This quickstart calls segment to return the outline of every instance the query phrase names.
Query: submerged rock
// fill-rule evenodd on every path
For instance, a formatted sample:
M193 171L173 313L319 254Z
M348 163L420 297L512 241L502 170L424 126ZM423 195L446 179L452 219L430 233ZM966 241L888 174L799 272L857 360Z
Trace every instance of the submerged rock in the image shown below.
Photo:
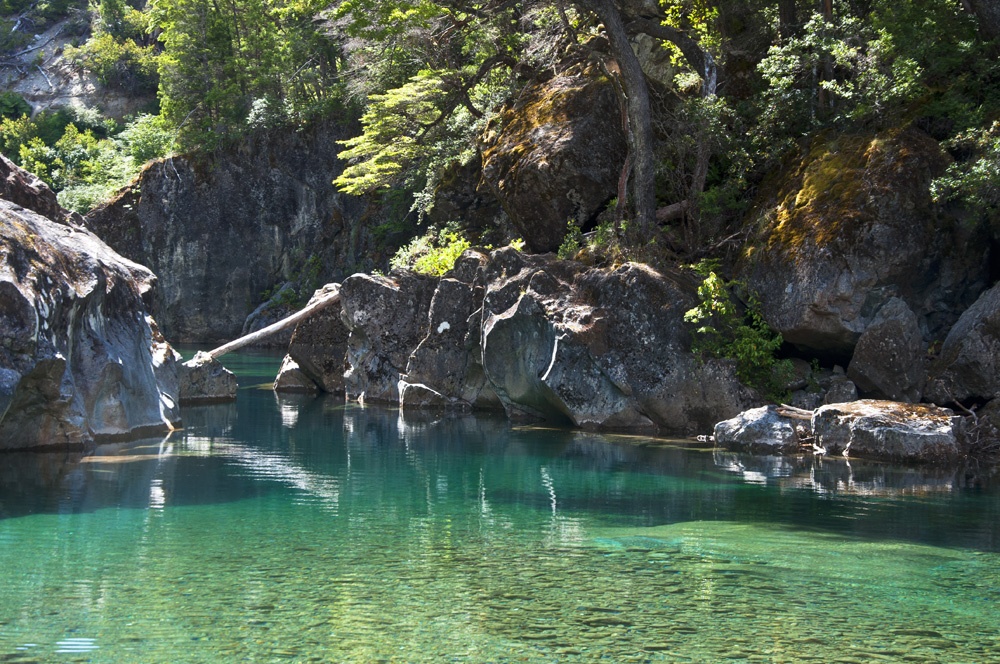
M0 449L10 449L89 444L93 441L175 428L180 422L176 373L177 355L160 335L146 308L156 278L149 270L120 256L86 229L53 221L6 200L0 200Z

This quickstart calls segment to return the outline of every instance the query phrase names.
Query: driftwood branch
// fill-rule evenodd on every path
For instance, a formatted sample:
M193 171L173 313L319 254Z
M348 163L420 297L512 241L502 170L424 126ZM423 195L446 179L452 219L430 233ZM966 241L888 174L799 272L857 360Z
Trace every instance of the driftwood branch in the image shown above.
M216 359L223 355L256 342L286 328L290 327L326 307L340 301L340 289L338 285L331 292L309 304L301 310L279 321L257 331L239 338L208 352L209 356Z
M813 411L795 407L786 404L782 404L774 410L778 415L792 419L807 420L811 420L813 413Z

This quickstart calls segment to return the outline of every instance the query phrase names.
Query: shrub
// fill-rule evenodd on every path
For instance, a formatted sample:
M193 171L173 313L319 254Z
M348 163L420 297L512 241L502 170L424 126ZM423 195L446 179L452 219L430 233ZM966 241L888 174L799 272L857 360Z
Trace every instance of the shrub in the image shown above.
M453 268L455 263L462 253L472 245L454 229L447 227L436 234L432 228L428 233L413 240L407 245L398 250L390 262L391 268L402 269L409 269L417 273L435 276L442 276Z
M699 305L685 313L685 321L697 325L692 343L692 351L706 356L735 360L737 377L744 383L759 390L771 401L780 401L785 395L785 387L792 371L791 361L776 359L775 354L783 343L782 336L768 326L760 311L760 301L741 281L725 281L714 271L715 265L705 262L693 267L705 277L698 289ZM733 299L732 291L737 291L745 297L747 306L742 310Z

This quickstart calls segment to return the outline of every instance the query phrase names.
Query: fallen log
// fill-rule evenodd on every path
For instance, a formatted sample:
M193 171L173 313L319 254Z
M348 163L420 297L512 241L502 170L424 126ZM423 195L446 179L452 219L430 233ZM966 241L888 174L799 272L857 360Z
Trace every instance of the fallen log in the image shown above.
M327 293L313 300L299 311L285 318L259 330L229 342L207 353L215 360L223 355L243 347L257 342L275 333L292 326L306 318L330 305L340 301L340 290L339 285L333 285L332 289Z

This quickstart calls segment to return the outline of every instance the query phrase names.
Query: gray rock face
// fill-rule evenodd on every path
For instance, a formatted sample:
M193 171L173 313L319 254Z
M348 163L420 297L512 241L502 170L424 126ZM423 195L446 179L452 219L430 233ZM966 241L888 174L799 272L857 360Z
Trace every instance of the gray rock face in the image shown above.
M349 398L397 404L399 400L399 384L401 375L405 373L410 354L427 334L428 326L427 314L436 284L435 280L406 273L394 273L393 278L357 274L346 279L341 286L343 321L350 331L346 355L348 367L344 377L345 392Z
M292 360L303 374L324 392L340 394L345 392L344 376L346 367L345 361L349 332L341 317L341 307L334 306L322 309L296 325L288 347L288 358ZM325 297L339 284L328 284L314 293L307 306L320 298Z
M56 223L7 200L0 200L0 449L10 449L89 444L94 441L172 428L180 422L176 376L177 356L158 333L145 305L156 278L146 269L119 256L92 234L83 228Z
M931 461L944 461L955 457L960 453L961 421L952 411L934 406L903 404L891 401L862 400L851 403L827 405L814 411L811 426L818 445L826 448L828 454L840 454L875 459Z
M500 409L499 399L487 380L482 365L482 353L480 349L483 287L483 269L488 256L474 251L467 251L459 260L449 278L443 278L438 283L430 303L427 332L408 359L405 375L401 376L401 388L405 391L401 403L404 407L418 405L426 402L456 408Z
M273 385L274 392L301 392L312 393L320 391L318 385L304 373L296 362L287 354L283 360Z
M702 363L691 355L682 314L692 306L694 286L677 275L662 275L639 265L627 265L613 271L593 269L547 256L528 256L507 248L487 256L467 251L449 278L432 280L396 275L391 279L357 275L345 281L341 291L346 319L351 331L348 349L347 395L402 404L406 407L490 408L501 405L512 419L543 418L588 428L689 433L708 430L721 416L733 415L754 403L757 396L736 382L731 365L721 362Z
M235 400L237 389L237 378L217 360L213 358L207 353L199 351L194 358L182 364L179 368L180 399L182 403L191 403Z
M734 418L717 423L714 429L714 437L717 446L731 450L767 454L793 454L799 452L799 441L796 431L796 421L778 414L774 406L765 406L744 411Z
M334 125L320 125L304 131L248 137L242 144L212 158L211 162L179 156L150 164L133 187L86 217L86 224L121 254L149 267L160 277L154 313L166 336L176 342L220 343L238 338L248 315L258 306L262 293L286 282L330 282L354 271L374 269L378 252L370 233L362 232L358 220L366 214L368 227L378 226L378 217L369 211L365 200L340 194L330 183L342 169L337 141L348 135Z
M550 80L528 86L509 110L505 110L498 124L502 128L496 132L488 132L483 141L483 176L526 243L534 252L554 251L562 243L569 219L584 225L604 208L617 191L617 182L628 149L621 123L621 111L612 85L592 63L574 66Z
M55 193L37 176L22 169L12 162L5 156L0 153L0 198L11 202L58 223L65 223L69 220L75 221L82 220L79 216L69 212L60 206Z
M926 376L926 354L917 318L904 301L898 298L892 298L879 311L860 337L848 369L848 375L862 392L871 397L912 403L920 401L921 394Z
M816 139L797 165L779 175L769 188L774 197L758 206L764 230L756 239L741 274L759 294L766 320L791 343L808 350L833 352L848 357L883 305L896 297L906 302L916 316L924 339L942 335L985 287L988 243L980 230L972 230L934 208L927 185L947 164L939 144L915 129L879 136L822 136Z
M987 291L964 313L945 338L940 353L930 370L931 379L927 387L925 398L937 403L947 403L957 400L976 399L989 400L1000 396L1000 284Z

